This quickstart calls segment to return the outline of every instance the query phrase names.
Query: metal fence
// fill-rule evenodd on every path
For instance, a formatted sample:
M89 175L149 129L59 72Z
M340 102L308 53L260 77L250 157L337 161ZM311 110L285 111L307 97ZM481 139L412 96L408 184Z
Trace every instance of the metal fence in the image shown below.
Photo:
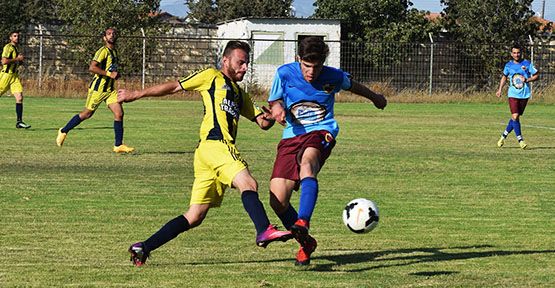
M343 41L328 43L330 47L329 66L337 66L351 73L356 80L367 83L380 82L398 91L407 89L432 92L442 91L463 91L493 89L497 87L504 63L509 60L509 51L500 55L486 53L481 55L475 51L499 51L499 47L492 44L470 47L449 43L361 43ZM177 78L204 67L218 65L223 44L229 39L223 39L208 37L120 37L118 46L123 46L127 40L143 43L136 46L135 51L127 55L120 53L120 57L127 64L122 66L125 81L137 81L147 85ZM26 58L19 75L28 80L37 81L39 89L44 81L53 79L60 81L71 79L80 79L88 82L91 78L88 67L92 54L86 60L80 60L83 50L71 46L70 38L84 36L25 34L21 48ZM295 41L247 39L253 48L251 67L246 84L268 87L277 67L282 64L293 61L297 46ZM538 81L535 87L540 89L555 83L555 46L545 45L530 45L526 50L525 57L532 60L540 72L542 81Z

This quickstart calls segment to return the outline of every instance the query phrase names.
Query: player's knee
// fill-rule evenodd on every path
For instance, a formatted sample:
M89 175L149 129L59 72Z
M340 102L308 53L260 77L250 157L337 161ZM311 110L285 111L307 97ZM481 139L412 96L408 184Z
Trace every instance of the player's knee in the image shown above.
M114 113L114 120L117 121L123 121L124 115L123 110L122 112L118 112Z
M19 93L15 93L14 95L16 103L22 103L23 101L23 94Z
M252 176L248 175L248 176L237 178L234 181L233 185L240 191L248 191L246 190L254 191L258 191L258 184L257 182Z
M189 227L192 228L196 227L202 224L203 220L205 219L206 213L187 213L183 216L187 219L189 223Z

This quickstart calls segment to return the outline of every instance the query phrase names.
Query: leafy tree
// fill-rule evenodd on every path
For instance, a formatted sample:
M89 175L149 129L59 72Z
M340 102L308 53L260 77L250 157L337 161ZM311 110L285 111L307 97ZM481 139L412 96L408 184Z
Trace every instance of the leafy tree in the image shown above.
M426 19L425 13L411 8L412 2L408 0L349 0L345 1L327 0L316 0L315 18L323 18L340 19L342 26L342 40L350 40L342 44L342 49L349 49L349 53L341 53L341 63L365 63L361 65L356 65L344 68L350 71L359 80L366 81L371 79L371 71L368 67L379 68L385 72L404 65L410 65L410 55L417 52L411 50L417 47L406 45L406 43L415 42L422 42L429 43L428 32L436 31L440 28Z
M190 11L189 15L195 20L201 23L209 23L213 24L222 21L244 17L288 17L290 14L292 0L255 0L257 1L247 0L186 0L185 2Z
M188 17L195 22L204 23L217 23L219 18L218 13L217 4L215 0L186 0L185 3L189 8L189 12Z
M466 44L504 43L521 42L527 42L528 35L534 35L538 28L536 23L529 20L535 13L530 9L533 0L483 0L479 1L457 0L441 0L441 3L446 7L443 12L442 24L449 33L453 41Z
M12 0L8 1L3 1L0 9L1 13L0 22L0 36L1 42L7 42L9 32L16 30L24 32L29 24L45 23L55 18L56 7L55 3L50 1L28 0Z
M351 0L347 1L325 0L317 0L314 4L316 7L315 13L313 17L318 18L340 19L342 23L342 38L346 40L353 40L373 42L389 42L393 41L402 42L414 42L427 41L428 37L427 33L439 29L426 19L424 12L409 8L414 4L409 0Z
M95 37L75 37L69 38L70 44L74 49L71 51L77 51L74 56L77 61L86 67L95 51L103 45L101 36L106 28L113 27L117 29L120 39L117 45L120 56L121 71L128 74L134 71L139 71L141 63L136 59L141 59L142 38L138 37L134 38L130 36L141 36L141 27L145 30L146 35L158 34L163 25L159 22L155 12L159 11L160 0L148 0L144 1L128 0L97 0L93 2L86 0L55 0L59 7L59 18L65 22L64 32L69 34ZM120 36L127 36L123 42Z
M456 43L460 44L456 52L462 55L462 61L479 61L483 69L479 71L468 71L464 69L464 63L460 63L460 74L469 74L469 77L474 77L472 81L480 87L486 87L494 84L497 80L502 63L507 60L509 47L513 42L528 43L528 35L535 35L538 30L538 24L530 20L534 13L530 8L533 0L484 0L478 1L456 0L441 0L442 4L446 7L442 13L441 23L448 33L449 38Z

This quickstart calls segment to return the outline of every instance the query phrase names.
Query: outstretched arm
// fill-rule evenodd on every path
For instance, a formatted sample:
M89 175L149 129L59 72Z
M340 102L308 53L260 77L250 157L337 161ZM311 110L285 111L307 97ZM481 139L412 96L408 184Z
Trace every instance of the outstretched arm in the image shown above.
M118 103L126 102L130 102L134 101L143 97L151 97L151 96L155 97L164 96L169 94L173 94L182 90L182 88L178 81L172 81L160 84L141 90L134 90L118 89Z
M351 80L351 88L348 90L351 91L351 92L361 96L370 100L374 103L375 107L382 110L386 107L387 103L387 102L386 98L382 95L374 92L365 86L358 82L353 80Z

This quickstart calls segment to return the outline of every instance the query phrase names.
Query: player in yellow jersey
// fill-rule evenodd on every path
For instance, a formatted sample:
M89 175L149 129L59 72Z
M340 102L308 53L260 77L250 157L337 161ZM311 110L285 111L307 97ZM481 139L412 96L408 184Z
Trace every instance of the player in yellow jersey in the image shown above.
M1 61L2 63L2 69L0 73L0 95L4 94L9 89L15 98L16 102L16 115L17 117L16 128L22 128L27 129L32 126L26 124L22 121L23 109L23 90L18 73L18 68L24 59L23 54L19 53L17 46L19 42L19 32L13 30L9 35L10 42L5 45L2 51Z
M277 240L286 241L292 238L290 231L279 231L275 226L271 225L258 195L258 184L249 171L247 164L242 158L235 145L239 117L242 116L257 124L262 129L267 130L275 123L267 108L256 106L248 94L236 84L241 81L246 73L249 60L250 47L247 43L239 41L229 41L224 50L221 71L211 68L200 71L182 79L161 84L139 91L118 90L118 102L130 102L146 96L161 96L178 92L184 90L199 91L202 97L205 112L200 131L200 141L194 155L194 180L189 208L187 212L169 221L158 231L144 241L133 244L129 249L133 265L140 266L145 263L151 252L184 232L201 224L210 208L220 206L226 188L232 186L240 191L243 205L254 224L257 232L256 244L261 247L266 247L269 243Z
M89 71L95 74L93 79L89 86L85 108L79 113L73 116L66 125L58 130L58 134L56 140L57 145L61 147L66 139L68 132L77 126L83 121L92 117L95 112L101 103L105 102L114 115L114 122L113 126L115 137L115 141L113 151L117 153L128 153L134 151L134 148L126 146L123 142L123 137L124 131L123 124L124 112L121 103L117 102L117 91L114 87L115 81L121 76L118 72L118 54L116 48L117 33L115 28L108 28L104 31L103 38L105 45L96 52L92 61L90 62Z

